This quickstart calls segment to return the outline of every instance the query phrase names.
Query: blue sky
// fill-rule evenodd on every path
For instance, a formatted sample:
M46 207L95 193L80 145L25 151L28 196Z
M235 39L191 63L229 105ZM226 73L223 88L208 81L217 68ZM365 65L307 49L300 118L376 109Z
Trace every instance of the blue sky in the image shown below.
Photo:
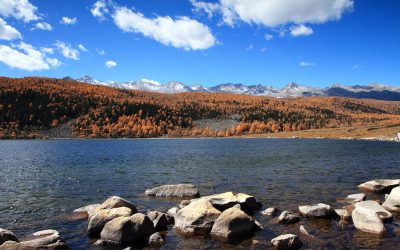
M220 0L100 0L56 0L0 0L0 75L13 77L34 76L62 77L69 76L76 78L86 75L105 81L120 81L150 79L164 83L174 80L190 84L201 84L208 86L226 82L269 85L280 87L291 81L304 85L325 87L335 83L341 83L350 85L376 83L400 86L400 16L400 1L394 0Z

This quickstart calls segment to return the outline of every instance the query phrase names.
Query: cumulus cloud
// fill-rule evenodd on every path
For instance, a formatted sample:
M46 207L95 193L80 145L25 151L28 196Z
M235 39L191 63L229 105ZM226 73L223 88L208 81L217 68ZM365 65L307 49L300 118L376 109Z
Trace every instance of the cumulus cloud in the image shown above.
M7 17L13 17L17 19L22 20L27 23L33 21L40 19L40 18L37 13L37 7L33 5L27 0L0 0L0 16Z
M270 27L274 27L291 23L295 23L299 24L306 23L323 23L332 20L339 20L346 11L352 10L354 2L353 0L272 0L219 0L218 6L214 6L210 9L203 6L208 6L206 2L192 1L192 3L196 10L202 10L207 13L211 11L213 13L217 11L222 15L223 21L226 24L232 26L237 22L242 21L251 24L256 24Z
M65 25L73 25L77 23L77 18L75 17L71 18L67 17L62 17L61 21L60 22Z
M33 29L38 29L42 30L51 31L53 29L51 25L45 22L38 22Z
M315 63L302 61L301 63L300 61L300 66L303 67L310 67L315 66Z
M193 9L194 12L202 12L206 13L209 18L213 17L214 14L220 10L220 5L217 3L206 2L202 2L195 0L190 0L194 8Z
M89 51L83 44L79 44L78 47L81 51L85 52L89 52Z
M273 35L266 33L264 36L265 40L267 40L268 41L273 39Z
M117 63L114 61L110 60L105 62L105 66L108 68L112 68L117 66Z
M18 30L11 26L7 24L7 22L0 18L0 39L9 41L17 39L22 39L22 35L21 34Z
M297 25L292 27L290 31L290 34L295 37L302 36L307 36L313 34L313 29L302 24L301 25Z
M0 61L12 68L16 68L29 71L46 70L56 68L61 65L60 61L55 58L48 57L45 52L35 49L32 45L21 42L17 45L13 45L9 46L4 45L0 45Z
M151 18L147 18L142 14L131 10L125 7L118 7L112 16L115 23L122 31L129 32L140 33L163 44L187 50L195 50L206 49L214 46L217 42L210 30L207 26L195 20L185 17L181 17L174 19L168 16Z
M60 52L64 57L75 60L79 60L79 54L80 54L78 50L73 48L69 45L61 41L57 41L54 45Z
M102 0L100 0L95 2L90 10L93 16L98 18L100 20L104 20L105 18L105 14L108 14L109 12L108 7L106 1Z

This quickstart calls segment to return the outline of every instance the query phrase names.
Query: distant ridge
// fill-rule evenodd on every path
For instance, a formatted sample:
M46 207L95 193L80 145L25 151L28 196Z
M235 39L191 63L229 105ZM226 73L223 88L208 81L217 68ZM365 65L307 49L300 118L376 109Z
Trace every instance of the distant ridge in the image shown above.
M261 85L251 85L228 83L221 84L211 87L205 87L201 85L194 85L190 86L180 82L174 81L164 84L149 80L118 82L106 82L94 79L88 75L75 80L91 84L108 86L123 89L137 90L164 93L197 92L224 93L243 94L257 96L267 96L280 98L318 96L336 96L356 98L365 98L381 100L400 101L400 87L389 86L382 84L374 84L349 86L340 84L336 84L326 88L303 86L292 82L287 84L284 88L277 88Z

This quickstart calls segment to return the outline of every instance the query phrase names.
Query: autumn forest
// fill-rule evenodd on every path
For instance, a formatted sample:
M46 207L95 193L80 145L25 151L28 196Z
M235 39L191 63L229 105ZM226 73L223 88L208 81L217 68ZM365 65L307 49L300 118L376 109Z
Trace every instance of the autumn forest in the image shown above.
M310 97L281 99L243 95L207 93L190 93L166 94L125 90L102 86L98 86L67 80L34 77L16 78L0 77L0 138L6 139L23 138L39 138L42 131L48 131L63 126L70 132L72 137L87 138L143 138L167 136L172 137L222 137L253 134L273 133L324 128L336 128L346 126L381 125L400 125L400 102L396 102L336 97ZM221 127L214 124L225 124Z

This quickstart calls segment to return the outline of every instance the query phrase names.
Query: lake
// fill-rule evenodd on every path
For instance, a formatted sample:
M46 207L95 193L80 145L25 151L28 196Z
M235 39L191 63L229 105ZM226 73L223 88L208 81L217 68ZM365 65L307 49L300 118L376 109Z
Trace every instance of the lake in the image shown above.
M337 209L343 205L336 200L360 191L356 188L360 183L377 178L400 178L400 143L386 142L309 139L134 139L130 140L36 140L0 141L0 227L8 229L22 237L36 231L50 228L58 230L72 249L90 249L90 240L86 235L87 220L71 221L67 218L71 211L85 205L101 202L111 195L117 195L132 201L143 212L154 208L164 212L180 202L176 200L143 197L145 189L164 184L179 183L194 183L199 189L202 196L229 191L243 192L254 196L263 203L263 209L274 205L283 210L297 211L298 204L328 203ZM303 220L293 225L278 225L276 220L257 214L256 218L263 224L265 229L257 233L254 238L267 245L272 238L282 233L299 233L299 225L303 224L317 239L301 237L306 247L334 249L343 248L379 248L392 249L400 244L400 215L395 213L393 222L386 224L389 233L384 238L356 231L352 223L341 226L334 220ZM230 248L245 249L250 248L252 239L235 246L219 243L211 239L191 238L183 239L170 229L163 249L211 249ZM367 194L368 199L383 199L382 195Z

